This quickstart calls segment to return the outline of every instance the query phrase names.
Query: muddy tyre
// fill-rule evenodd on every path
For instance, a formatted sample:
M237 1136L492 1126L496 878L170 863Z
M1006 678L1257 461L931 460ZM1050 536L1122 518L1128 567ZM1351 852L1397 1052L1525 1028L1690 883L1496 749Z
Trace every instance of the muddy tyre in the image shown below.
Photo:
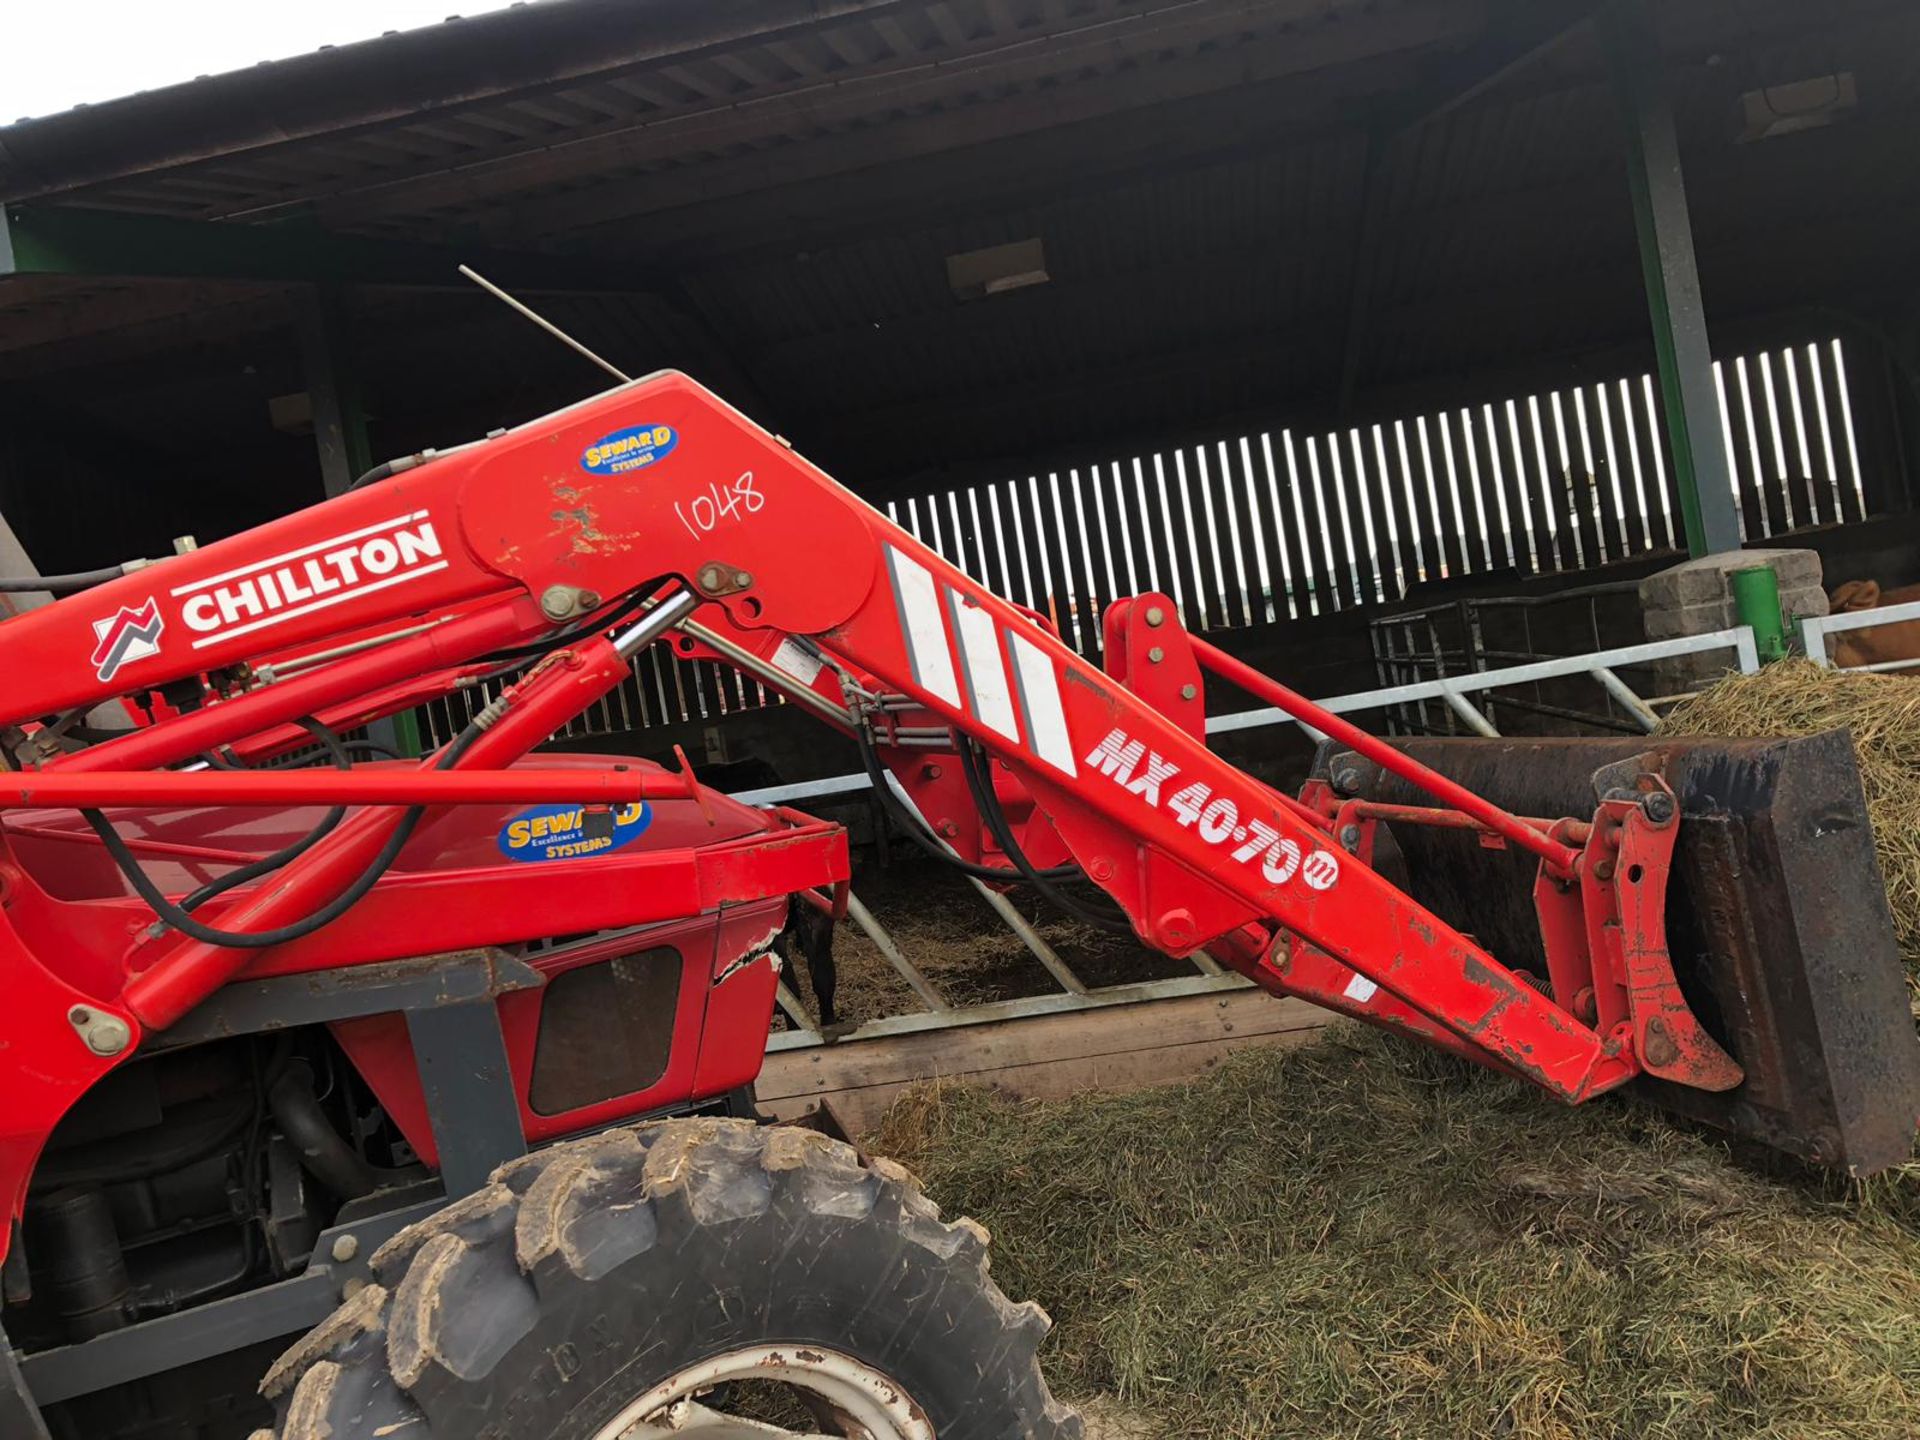
M1049 1396L1035 1357L1049 1321L1037 1305L1012 1305L987 1276L986 1232L971 1221L945 1222L903 1169L811 1132L723 1119L690 1119L625 1129L556 1147L501 1168L487 1187L395 1237L372 1258L374 1281L280 1359L261 1384L279 1419L265 1440L612 1440L622 1437L873 1434L875 1440L1079 1440L1081 1422ZM744 1428L724 1411L742 1412L776 1428Z

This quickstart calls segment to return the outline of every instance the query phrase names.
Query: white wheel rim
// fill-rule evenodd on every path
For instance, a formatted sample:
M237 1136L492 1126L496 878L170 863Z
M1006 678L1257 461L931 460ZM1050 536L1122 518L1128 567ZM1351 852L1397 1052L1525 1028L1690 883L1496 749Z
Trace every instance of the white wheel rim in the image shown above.
M840 1352L809 1345L765 1345L728 1352L676 1373L634 1400L596 1433L592 1440L766 1440L770 1437L813 1440L936 1440L924 1414L900 1386L882 1373ZM785 1429L765 1422L720 1414L700 1403L699 1397L721 1384L754 1379L776 1381L826 1404L840 1428L833 1432Z

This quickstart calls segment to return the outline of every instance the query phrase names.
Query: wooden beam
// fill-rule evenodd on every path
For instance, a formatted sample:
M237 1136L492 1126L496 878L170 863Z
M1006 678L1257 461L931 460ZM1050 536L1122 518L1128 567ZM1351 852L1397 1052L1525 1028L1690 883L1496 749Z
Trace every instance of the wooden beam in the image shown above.
M1237 1049L1299 1045L1315 1039L1330 1016L1304 1002L1247 990L1005 1021L770 1054L754 1089L761 1109L781 1119L794 1118L824 1101L856 1133L872 1130L891 1103L912 1086L935 1079L989 1085L1017 1098L1059 1098L1089 1091L1122 1091L1197 1078Z
M307 286L295 294L295 324L325 495L330 499L346 493L355 479L372 466L361 388L352 359L344 299L336 286Z

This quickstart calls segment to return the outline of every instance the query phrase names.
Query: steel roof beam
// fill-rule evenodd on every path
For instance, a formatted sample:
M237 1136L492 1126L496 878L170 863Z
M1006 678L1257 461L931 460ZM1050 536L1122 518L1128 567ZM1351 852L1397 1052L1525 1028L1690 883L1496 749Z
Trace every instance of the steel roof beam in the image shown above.
M0 276L35 274L122 278L207 279L276 283L335 283L416 288L467 288L456 267L467 262L509 287L546 292L651 293L668 278L632 264L530 253L444 247L332 232L297 222L267 225L195 221L75 207L11 205L0 210Z

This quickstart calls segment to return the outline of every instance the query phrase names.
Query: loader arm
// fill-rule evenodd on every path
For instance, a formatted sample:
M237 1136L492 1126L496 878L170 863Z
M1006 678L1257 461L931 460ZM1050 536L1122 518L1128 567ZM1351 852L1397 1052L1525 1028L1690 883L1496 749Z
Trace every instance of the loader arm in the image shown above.
M1412 1027L1577 1101L1614 1087L1645 1069L1632 1032L1581 1020L1397 889L1290 804L1206 749L1187 727L1075 654L1030 614L1002 601L692 380L664 371L385 481L10 621L6 720L24 722L126 693L218 676L225 698L45 767L49 774L151 770L238 742L431 669L455 672L493 653L594 622L676 577L757 654L780 663L781 642L830 662L803 686L838 704L842 673L901 697L982 747L1025 781L1085 872L1120 903L1143 940L1174 955L1217 944L1259 981ZM98 997L134 1026L170 1023L254 961L256 952L143 931L133 939L128 993ZM391 810L368 810L227 922L265 930L332 893L393 824ZM466 758L470 765L508 761L616 682L619 660L597 631L571 655L578 679L553 680ZM252 684L264 659L351 636L357 646L385 630L397 637L272 684ZM1553 882L1578 894L1583 851L1559 840L1543 847ZM1627 805L1616 830L1647 829L1644 811ZM454 779L421 770L420 796Z

